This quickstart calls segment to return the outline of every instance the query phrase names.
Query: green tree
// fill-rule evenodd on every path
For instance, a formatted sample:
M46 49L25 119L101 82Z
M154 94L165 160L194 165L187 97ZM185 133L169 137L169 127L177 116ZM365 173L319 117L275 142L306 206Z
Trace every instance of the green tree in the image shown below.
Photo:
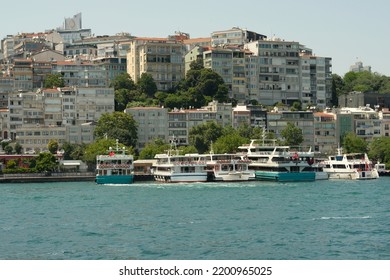
M22 145L18 142L16 142L14 148L16 154L21 154L23 149Z
M297 146L301 145L304 140L303 134L301 129L295 126L293 123L289 122L288 121L286 128L281 131L280 133L284 140L283 144L285 145L292 146Z
M202 58L197 58L197 59L191 62L190 65L190 69L193 70L199 70L204 69L203 60Z
M115 112L111 113L104 113L99 119L96 126L94 133L97 139L105 138L118 139L120 143L122 143L127 146L131 146L135 147L137 140L137 126L136 122L132 116L123 112Z
M44 87L47 88L51 88L64 87L65 85L65 84L64 80L61 74L57 73L53 74L48 74L44 81Z
M379 162L384 163L388 166L390 165L390 138L388 137L383 137L383 136L378 138L374 138L372 142L369 145L369 158Z
M344 82L341 76L340 76L336 74L332 74L332 97L331 101L332 105L337 107L338 105L338 98L341 94L345 94L346 93L342 91L344 86Z
M11 145L7 145L2 149L4 150L6 154L12 154L13 152L13 147Z
M157 86L152 76L152 75L146 73L142 73L140 78L137 83L137 87L139 91L145 94L146 94L147 97L154 98L154 96L157 91Z
M57 150L58 152L59 145L58 141L53 139L51 139L50 141L49 139L48 146L47 144L48 149L52 154L56 154Z
M136 86L130 75L126 72L124 72L119 74L111 81L110 86L111 87L113 87L115 91L121 89L132 90L136 89Z
M189 132L189 144L195 146L199 153L204 153L209 151L211 143L215 142L219 137L223 135L223 127L215 122L211 121L192 127Z
M368 147L368 143L354 133L353 132L349 132L343 137L342 146L346 153L356 153L367 152Z
M246 143L248 143L248 139L240 135L238 131L235 132L235 133L219 137L213 145L213 149L214 153L234 153L239 152L238 147Z
M170 145L160 138L156 138L151 142L147 143L143 149L141 151L139 155L139 159L154 159L155 155L165 153L170 147Z
M38 172L49 172L54 171L58 166L58 162L57 164L56 158L52 153L48 152L43 152L39 154L36 159L36 165L35 167Z

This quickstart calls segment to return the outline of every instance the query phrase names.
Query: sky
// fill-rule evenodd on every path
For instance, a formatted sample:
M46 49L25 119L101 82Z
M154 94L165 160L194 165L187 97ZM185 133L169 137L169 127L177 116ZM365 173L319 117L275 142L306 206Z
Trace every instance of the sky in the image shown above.
M315 55L332 58L332 72L341 76L349 71L349 67L359 61L365 66L371 66L372 71L390 77L390 60L388 54L390 50L390 15L390 0L329 0L325 1L301 0L280 0L276 1L252 0L241 1L201 0L192 1L184 0L154 0L138 1L130 0L90 1L70 0L59 2L48 0L19 0L15 2L7 2L7 8L3 4L0 19L0 38L24 32L40 32L62 26L65 19L81 12L83 28L90 28L95 35L113 35L120 32L126 32L138 37L166 37L178 31L189 33L191 38L209 37L213 31L227 30L233 27L238 27L287 41L296 41L312 49Z

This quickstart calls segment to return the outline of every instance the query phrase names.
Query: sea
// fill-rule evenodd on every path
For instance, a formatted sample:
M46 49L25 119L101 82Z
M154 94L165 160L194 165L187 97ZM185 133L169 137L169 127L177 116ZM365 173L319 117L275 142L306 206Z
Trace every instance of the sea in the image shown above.
M0 183L0 260L7 260L390 260L390 177L382 177L376 180L361 181L343 180L328 180L312 182L281 183L256 181L252 182L169 184L153 182L136 182L130 185L98 185L93 182L23 183Z

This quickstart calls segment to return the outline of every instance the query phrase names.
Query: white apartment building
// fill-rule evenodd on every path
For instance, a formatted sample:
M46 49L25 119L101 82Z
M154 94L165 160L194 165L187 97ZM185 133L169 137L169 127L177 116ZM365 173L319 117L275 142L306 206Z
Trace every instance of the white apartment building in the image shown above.
M390 135L390 112L388 108L386 108L379 112L379 118L381 121L381 136L389 137Z
M177 41L173 39L151 38L135 38L130 43L127 54L127 72L136 84L143 73L151 74L159 90L165 91L173 88L174 84L184 78L184 62L185 46L181 41Z
M314 151L324 153L330 154L335 153L339 144L336 137L336 115L332 113L328 113L316 112L314 115Z
M301 91L301 97L302 107L305 107L311 104L315 104L318 108L323 109L330 105L330 102L332 94L332 82L331 59L323 57L319 57L311 55L302 54L300 58L300 69Z
M103 113L110 113L114 111L114 90L111 88L63 88L61 89L50 89L40 90L36 92L20 92L9 95L9 117L8 121L11 138L15 140L21 144L25 151L42 151L47 149L48 142L52 139L56 140L61 144L65 141L73 143L89 143L93 142L94 122L98 120Z
M161 107L133 107L131 108L126 108L125 111L126 113L131 114L138 125L138 132L137 130L138 138L137 149L142 149L147 143L152 141L156 138L160 138L168 142L168 131L167 127L168 123L168 109Z

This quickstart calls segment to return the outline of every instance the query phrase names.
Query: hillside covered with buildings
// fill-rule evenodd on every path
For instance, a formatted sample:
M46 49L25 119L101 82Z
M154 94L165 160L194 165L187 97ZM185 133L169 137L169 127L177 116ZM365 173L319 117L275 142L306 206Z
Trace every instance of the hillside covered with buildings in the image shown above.
M389 136L390 113L373 106L378 104L374 100L371 107L366 105L364 98L351 96L345 99L345 107L353 104L354 108L333 109L332 84L332 58L316 56L312 50L299 42L287 41L236 27L221 31L211 31L208 38L191 38L189 33L177 32L164 38L147 38L126 33L119 33L113 36L92 36L92 30L82 26L81 13L66 19L62 27L34 33L9 35L1 40L0 111L1 140L14 141L22 145L24 153L45 151L51 139L57 140L60 145L64 143L88 144L93 142L96 123L102 114L115 112L115 89L109 85L120 73L128 73L136 84L141 78L142 74L147 73L153 78L158 91L171 92L178 82L185 78L192 62L201 60L204 68L212 69L223 78L231 102L212 102L200 108L177 108L170 110L163 106L143 107L127 107L125 112L132 115L138 124L138 150L157 137L167 140L174 135L181 145L188 145L189 130L196 125L212 120L224 126L238 127L243 124L266 129L280 136L280 132L289 121L301 129L305 140L303 144L311 146L318 152L331 152L338 146L343 135L350 131L367 140L381 136ZM60 74L66 86L59 88L44 88L46 77L54 74ZM312 108L307 111L290 111L294 103L299 103L302 108ZM389 102L383 99L381 108Z

